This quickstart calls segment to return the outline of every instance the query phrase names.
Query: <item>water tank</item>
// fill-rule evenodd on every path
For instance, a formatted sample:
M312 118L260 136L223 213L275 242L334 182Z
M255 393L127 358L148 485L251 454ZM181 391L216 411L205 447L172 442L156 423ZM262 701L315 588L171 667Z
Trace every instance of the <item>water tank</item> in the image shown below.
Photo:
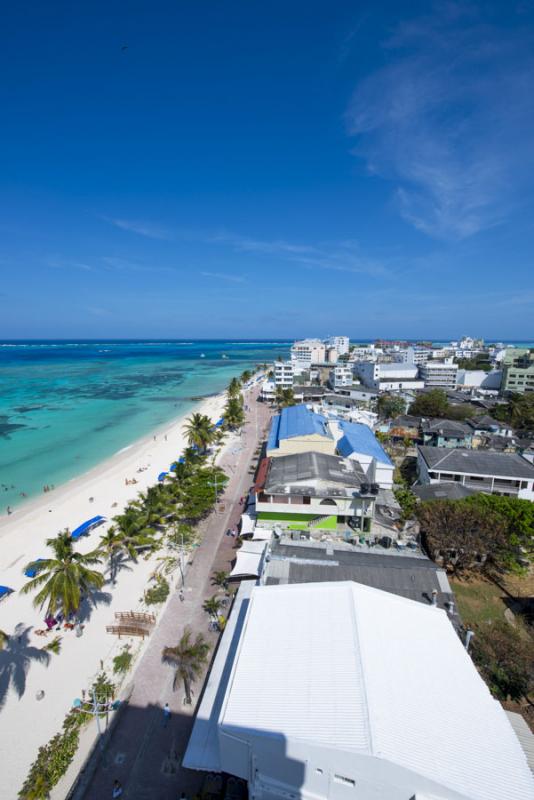
M362 483L360 487L360 494L368 494L370 489L370 485L367 483Z
M376 495L379 493L380 488L379 484L375 483L372 483L370 489L371 494Z

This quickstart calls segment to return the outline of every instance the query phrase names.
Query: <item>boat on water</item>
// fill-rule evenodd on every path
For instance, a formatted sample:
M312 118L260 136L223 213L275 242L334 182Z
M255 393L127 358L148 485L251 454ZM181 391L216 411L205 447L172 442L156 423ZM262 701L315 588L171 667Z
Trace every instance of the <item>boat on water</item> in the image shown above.
M228 355L224 354L223 353L221 357L224 359L228 359L229 357Z
M200 358L204 358L206 357L204 353L201 353L200 356Z

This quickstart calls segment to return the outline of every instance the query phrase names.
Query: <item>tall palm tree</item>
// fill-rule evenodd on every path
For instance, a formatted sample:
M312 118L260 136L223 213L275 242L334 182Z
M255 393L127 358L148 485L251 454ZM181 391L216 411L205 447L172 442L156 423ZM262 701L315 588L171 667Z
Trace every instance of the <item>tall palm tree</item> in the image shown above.
M124 513L115 517L112 522L116 523L110 529L117 536L116 541L119 545L119 549L128 555L134 562L136 561L140 550L153 550L157 548L158 542L155 536L155 531L149 524L146 511L142 508L138 508L131 505L126 508Z
M294 395L293 389L290 387L284 387L280 386L276 388L275 400L277 404L280 408L291 406L295 405L296 401Z
M123 540L122 536L114 526L111 526L105 534L101 535L100 540L100 550L102 554L107 557L111 583L115 584L117 569L120 556L123 552Z
M23 569L36 571L36 576L27 583L21 590L24 595L38 590L33 604L42 608L46 604L46 616L61 611L65 617L78 611L83 597L102 587L104 583L104 575L90 567L101 563L101 553L97 550L84 554L76 552L73 547L73 543L68 529L45 542L53 551L55 557L31 562Z
M246 384L251 378L253 374L251 370L246 370L241 374L240 378L241 384Z
M177 646L164 648L162 654L162 661L174 667L175 671L173 686L174 691L179 681L183 679L185 694L185 702L190 706L192 702L191 691L191 684L198 678L207 659L210 647L200 632L193 641L191 628L186 628Z
M217 586L225 590L228 588L228 583L229 573L225 571L215 571L212 577L212 585Z
M241 397L237 398L229 398L224 410L224 418L226 426L231 429L236 429L244 424L245 418Z
M237 378L233 378L230 383L227 389L228 397L230 398L239 396L241 389L241 381Z
M190 446L195 446L204 451L213 439L213 424L211 420L208 416L195 412L186 421L185 432L187 440Z

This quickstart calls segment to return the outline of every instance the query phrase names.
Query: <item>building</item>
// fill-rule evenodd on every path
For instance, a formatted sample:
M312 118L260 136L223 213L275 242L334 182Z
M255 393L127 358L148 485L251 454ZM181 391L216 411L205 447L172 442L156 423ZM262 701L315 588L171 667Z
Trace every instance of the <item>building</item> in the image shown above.
M352 365L348 364L340 364L330 371L329 382L331 388L336 389L352 385L354 380Z
M282 456L305 452L319 452L335 456L336 449L335 440L325 417L311 411L306 405L302 404L282 409L280 414L273 416L267 441L266 452L267 456L275 458Z
M241 586L233 613L234 621L225 630L183 763L186 768L225 772L247 781L250 797L259 800L515 800L534 800L534 784L525 754L507 716L480 677L444 610L349 581L268 586Z
M509 348L501 362L503 369L501 388L501 392L518 393L523 393L527 391L534 391L534 350L515 348Z
M270 380L267 380L262 383L260 395L261 399L265 402L271 402L275 400L276 394L276 387L274 381Z
M333 348L337 351L338 355L344 355L349 353L350 346L350 342L349 337L345 336L331 336L326 340L326 344L328 348Z
M513 428L507 423L499 421L488 415L483 414L474 418L466 420L466 424L473 430L473 436L480 437L485 435L498 436L511 439L514 434Z
M421 432L423 444L436 447L451 448L472 448L473 430L468 424L453 420L441 419L421 419Z
M400 362L418 366L427 362L431 355L431 349L424 347L411 346L400 350L398 354Z
M420 483L424 485L440 482L457 482L477 491L534 500L534 467L527 460L516 454L476 450L451 449L425 446L419 446L418 451L418 473Z
M460 500L477 493L476 491L467 487L460 483L453 482L449 483L438 483L440 482L427 485L413 486L411 490L422 502L437 500Z
M457 374L457 389L464 390L478 389L490 392L498 392L502 382L502 370L493 370L489 372L482 370L470 370L458 369Z
M370 483L363 468L356 460L346 459L317 452L302 452L264 460L260 466L256 484L256 510L258 525L275 525L291 530L304 532L308 535L325 530L337 531L337 526L351 521L353 526L365 531L370 531L374 505L379 487Z
M274 382L276 387L291 388L293 387L294 379L296 371L295 364L290 361L277 361L274 365Z
M399 363L400 362L386 363L358 362L355 366L355 371L358 376L366 387L374 389L378 391L397 391L403 389L420 389L424 388L424 383L418 376L418 367L414 365Z
M419 371L420 376L424 383L425 388L441 388L456 389L458 365L452 362L452 357L443 361L438 361L430 360L420 366Z
M354 459L362 466L366 474L366 479L372 483L376 483L382 488L391 488L393 482L394 464L382 447L369 427L363 424L340 421L338 425L342 435L337 444L337 452L345 458Z
M307 339L294 342L291 348L291 360L299 367L304 369L309 368L311 364L324 363L326 354L325 344L320 340L316 339Z

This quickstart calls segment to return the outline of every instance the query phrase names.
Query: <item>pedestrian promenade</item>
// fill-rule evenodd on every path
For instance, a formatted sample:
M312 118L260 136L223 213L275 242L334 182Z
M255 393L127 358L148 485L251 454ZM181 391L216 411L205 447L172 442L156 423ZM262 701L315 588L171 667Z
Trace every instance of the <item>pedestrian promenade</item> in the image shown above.
M194 552L186 573L183 601L177 591L173 594L142 658L132 678L134 689L128 705L118 720L104 758L100 762L84 795L85 800L102 800L112 795L113 780L118 779L123 787L125 800L176 800L184 790L189 797L199 789L202 775L180 768L181 758L186 748L192 725L196 703L202 688L203 678L193 685L194 706L183 706L183 690L180 685L173 693L173 670L160 660L163 647L177 644L187 625L194 633L201 632L214 648L219 636L209 631L209 618L201 605L217 591L211 584L211 576L215 570L229 570L231 562L235 559L235 539L224 534L237 524L242 510L240 498L247 495L253 477L249 472L250 463L255 463L255 450L270 417L270 409L257 401L258 389L253 389L244 397L247 405L246 422L239 444L227 447L219 464L230 477L217 511L204 522L200 546ZM166 725L163 709L166 702L170 705L171 717Z

